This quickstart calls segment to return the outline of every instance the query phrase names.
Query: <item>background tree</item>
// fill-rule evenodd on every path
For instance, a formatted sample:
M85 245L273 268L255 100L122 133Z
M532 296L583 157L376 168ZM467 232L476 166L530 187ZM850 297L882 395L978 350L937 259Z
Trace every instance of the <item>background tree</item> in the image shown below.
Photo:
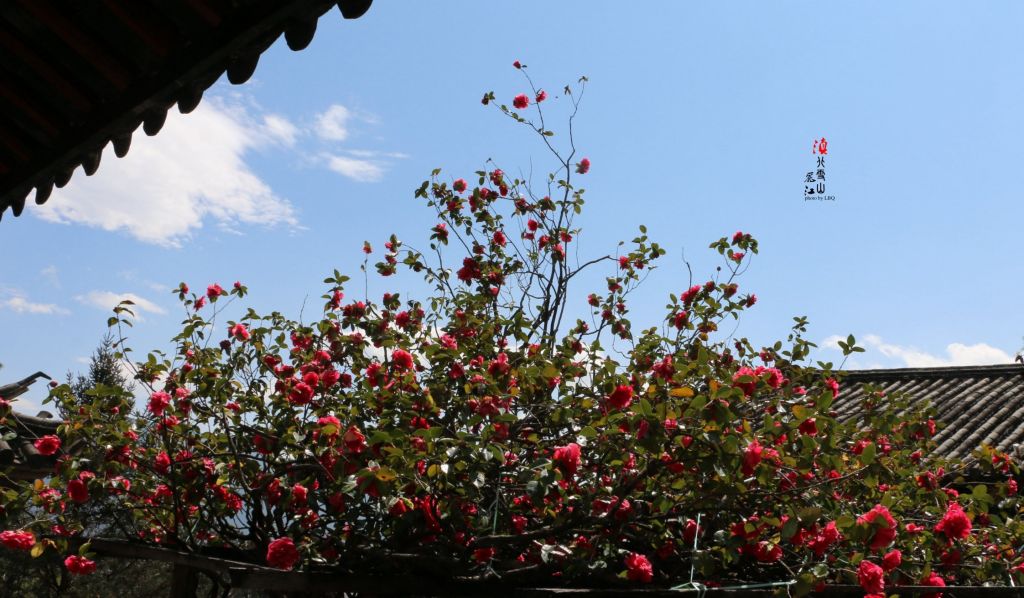
M105 395L110 394L133 393L135 384L126 373L124 365L115 348L117 339L111 332L107 332L101 340L94 352L90 357L88 375L80 373L74 375L69 371L66 376L66 382L79 404L86 405L92 403L92 396L98 394ZM68 406L61 404L60 407L66 411ZM90 391L94 391L90 396ZM66 412L61 415L66 416Z

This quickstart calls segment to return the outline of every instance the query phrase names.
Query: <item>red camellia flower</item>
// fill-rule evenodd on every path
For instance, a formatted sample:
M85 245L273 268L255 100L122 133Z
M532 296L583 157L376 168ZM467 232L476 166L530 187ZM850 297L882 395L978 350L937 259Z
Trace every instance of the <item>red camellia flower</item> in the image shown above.
M463 261L463 267L457 271L457 277L462 281L467 283L482 276L482 274L479 265L472 257L466 257Z
M944 579L933 571L928 574L929 575L920 581L920 585L924 586L939 587L945 587L946 585ZM921 598L941 598L943 594L940 592L921 594Z
M901 551L895 549L885 554L882 558L882 566L885 571L891 571L899 567L902 561L902 555Z
M155 415L161 415L171 402L171 397L167 392L161 391L157 391L151 395L148 406L148 410Z
M214 283L214 284L208 286L206 294L209 300L213 301L224 293L222 287L218 284Z
M524 516L520 515L513 515L511 519L513 530L516 534L523 534L528 523L528 519Z
M413 358L411 354L401 349L396 349L392 355L392 362L395 368L401 370L410 370L413 366Z
M886 507L878 503L875 507L857 519L859 525L870 525L875 528L875 532L869 543L870 549L877 550L887 547L895 539L897 531L897 525L894 519Z
M542 102L547 98L547 94L544 90L540 90L536 95L535 99L536 103L538 103Z
M75 575L88 575L94 573L96 570L96 563L84 557L76 555L73 555L66 558L64 562L65 566L69 572Z
M285 570L291 570L299 560L299 553L292 539L290 538L278 538L270 542L268 546L266 557L267 564L272 567Z
M341 374L336 370L332 368L324 370L320 377L320 380L324 386L329 388L337 383L341 378Z
M629 553L625 558L625 565L627 569L627 578L631 581L638 581L644 583L650 583L653 579L653 566L647 557L643 555L635 553Z
M687 519L686 523L684 524L683 539L686 544L687 548L692 547L697 536L701 531L700 527L694 519Z
M778 562L781 558L783 553L780 546L766 541L760 541L754 550L754 557L758 562L765 563Z
M764 375L764 378L769 387L773 389L777 389L785 382L785 378L780 370L774 367L764 368L763 369L759 367L757 371L759 376Z
M858 580L859 584L866 593L873 594L882 594L884 591L884 571L882 567L865 559L860 564L858 568Z
M292 500L294 505L303 505L307 503L308 489L302 485L297 483L292 486Z
M35 543L35 537L31 532L23 531L18 531L6 530L0 533L0 544L9 549L16 550L30 550Z
M488 373L492 376L499 376L507 374L511 367L511 366L508 362L508 357L507 353L502 352L488 365Z
M556 447L553 456L554 461L569 475L573 475L577 471L581 453L581 449L579 445L575 443L571 443L563 447Z
M798 428L800 432L809 436L813 436L817 435L816 418L808 418L801 423Z
M245 325L239 323L229 327L229 335L238 340L242 341L249 340L251 336Z
M935 532L944 534L950 540L967 538L971 534L972 528L972 523L962 508L958 503L953 502L949 504L947 511L935 528Z
M633 395L633 388L628 385L618 385L608 398L608 404L617 409L625 409L631 404Z
M489 562L494 558L496 551L494 547L482 547L476 549L474 552L474 558L478 563L485 564Z
M318 419L318 424L321 428L332 427L331 433L335 434L339 431L341 427L341 423L339 419L332 415L327 416L323 416Z
M584 158L577 164L576 171L579 174L585 174L589 171L591 164L589 158Z
M56 435L46 435L34 441L34 446L41 455L48 456L54 455L61 448L61 441Z
M808 541L807 545L815 554L819 558L834 544L839 541L842 537L836 526L835 521L829 521L816 536Z
M316 388L319 384L319 374L312 372L307 372L302 375L302 381L306 383L310 388Z
M514 68L519 69L523 68L519 60L515 60L513 63Z
M154 459L154 469L159 473L165 475L168 473L171 462L169 455L165 452L161 451Z
M85 482L80 479L73 479L67 483L67 492L73 501L80 503L88 502L89 496L88 489Z
M305 382L297 382L292 388L289 394L288 399L289 402L296 405L305 405L310 403L314 394L314 390L310 385Z
M529 103L529 98L524 94L520 94L514 97L513 106L517 109L524 109L528 107Z
M834 398L838 397L839 391L839 386L837 381L833 378L828 378L825 382L826 387L830 389Z
M742 390L745 396L749 396L752 395L756 387L756 383L757 373L751 368L745 366L739 368L733 377L733 386ZM738 381L744 377L754 378L754 380L744 382Z
M460 193L464 192L467 188L467 183L464 179L460 178L454 182L452 187L455 192Z
M356 426L353 425L348 428L344 435L343 440L349 453L356 454L362 453L366 448L365 437Z
M756 439L744 449L742 468L742 473L747 476L751 476L762 459L763 448Z

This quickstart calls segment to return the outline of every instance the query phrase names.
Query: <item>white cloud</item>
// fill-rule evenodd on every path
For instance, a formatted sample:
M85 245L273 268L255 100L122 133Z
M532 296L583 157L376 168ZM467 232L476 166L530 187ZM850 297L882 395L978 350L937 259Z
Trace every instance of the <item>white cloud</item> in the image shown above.
M330 169L346 177L354 180L358 182L375 182L379 181L383 178L384 168L380 163L374 161L334 155L327 156L327 164Z
M294 145L299 132L298 128L287 119L279 115L271 114L264 116L263 121L265 130L268 135L283 144L290 147Z
M105 149L100 170L92 177L86 178L79 168L69 186L55 192L53 198L33 212L46 220L61 223L76 223L112 231L122 230L144 242L177 247L206 222L213 221L223 228L237 230L253 225L298 225L291 204L275 194L267 184L253 173L243 158L249 150L294 142L295 126L282 117L271 115L258 120L241 104L210 97L188 116L171 109L164 127L155 137L147 137L140 129L134 134L131 150L125 158L117 159L111 147Z
M105 310L111 310L121 302L127 300L132 301L135 305L131 308L137 320L142 322L143 318L140 312L146 312L159 315L167 313L164 308L149 300L132 293L116 293L108 291L92 291L84 295L76 296L76 300L84 304L89 305Z
M400 152L383 152L374 150L350 149L345 151L350 155L359 158L376 158L381 157L403 159L408 158L410 155Z
M0 308L8 309L16 313L23 314L50 315L66 315L70 313L67 309L61 307L55 304L47 303L35 303L28 300L21 293L17 293L5 299L0 299Z
M878 335L868 334L857 343L865 347L869 356L876 352L888 358L898 366L907 367L935 367L1004 364L1013 363L1013 357L1002 350L984 343L969 345L961 343L951 343L946 346L944 355L935 355L914 347L899 345L887 342ZM837 342L846 338L842 336L830 336L821 343L822 348L838 349Z
M347 108L339 104L333 104L326 111L318 115L316 119L316 124L315 133L323 139L334 141L344 141L349 135L347 124L352 117L351 111Z

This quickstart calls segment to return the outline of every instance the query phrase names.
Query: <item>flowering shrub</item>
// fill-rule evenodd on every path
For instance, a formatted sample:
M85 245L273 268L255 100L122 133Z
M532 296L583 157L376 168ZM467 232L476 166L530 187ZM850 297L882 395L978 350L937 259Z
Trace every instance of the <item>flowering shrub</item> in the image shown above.
M899 396L873 393L856 421L838 422L831 405L843 395L841 376L830 363L808 364L807 320L798 317L786 342L762 348L718 334L719 326L755 305L756 295L740 293L737 279L759 247L753 236L740 232L710 244L724 258L720 274L669 296L663 321L635 329L626 299L665 252L643 230L619 252L583 261L575 256L585 190L576 183L592 166L572 144L557 148L540 109L548 94L532 88L497 110L537 133L555 158L557 170L538 187L494 167L448 182L438 170L414 192L435 214L428 251L418 251L392 235L374 269L385 279L403 268L422 275L435 291L424 302L387 292L379 298L346 296L348 278L337 271L325 281L322 316L306 323L250 310L235 321L219 322L227 303L246 296L246 286L175 290L187 313L172 356L154 353L136 364L139 380L151 387L144 407L133 413L131 397L100 391L51 438L35 444L43 454L62 445L85 447L62 457L53 476L9 496L8 505L37 514L28 529L0 531L0 543L11 549L67 551L73 537L88 535L87 505L102 496L133 516L123 538L275 567L382 576L408 571L450 578L494 577L510 584L646 584L787 582L798 595L826 583L859 583L867 594L882 594L895 586L1022 581L1015 463L986 447L979 454L989 482L964 487L960 466L934 457L935 423ZM604 267L605 284L577 305L569 288L578 272ZM72 573L86 574L95 568L87 545L65 562ZM570 131L586 79L566 91ZM130 323L130 305L121 305L110 324L119 328ZM71 405L70 387L58 386L50 399ZM860 350L851 336L843 345L846 355Z

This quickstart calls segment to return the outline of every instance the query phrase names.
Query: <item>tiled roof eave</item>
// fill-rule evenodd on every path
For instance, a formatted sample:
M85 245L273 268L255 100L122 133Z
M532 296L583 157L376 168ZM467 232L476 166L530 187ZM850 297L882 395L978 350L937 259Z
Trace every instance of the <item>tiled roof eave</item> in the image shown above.
M48 199L54 187L63 187L80 165L88 176L97 172L103 148L113 143L116 156L123 157L128 152L133 134L141 125L147 135L156 135L164 124L168 110L177 105L182 113L190 112L199 104L204 91L225 73L232 84L242 84L251 77L262 53L283 34L290 48L299 51L312 41L318 19L336 5L347 19L358 18L369 9L372 0L294 0L287 2L249 0L233 4L237 19L226 19L212 34L176 49L159 71L133 81L124 92L83 115L85 122L55 128L56 142L41 145L34 152L19 148L18 134L25 134L25 128L12 132L0 126L0 219L9 206L15 216L21 215L30 192L35 188L35 202L40 205ZM14 86L23 97L1 98L45 121L49 115L41 112L41 104L25 86ZM212 11L212 3L198 0L190 3L162 5L163 12L184 11L196 6ZM5 12L0 9L0 37L11 34L5 28ZM39 52L46 56L46 45L40 42L41 49L30 47L25 52ZM4 163L4 155L21 155L23 159ZM0 73L0 87L11 88ZM55 95L59 92L43 86L38 88ZM64 93L77 93L73 87L65 86ZM9 113L8 122L19 119ZM30 64L21 71L32 72Z

